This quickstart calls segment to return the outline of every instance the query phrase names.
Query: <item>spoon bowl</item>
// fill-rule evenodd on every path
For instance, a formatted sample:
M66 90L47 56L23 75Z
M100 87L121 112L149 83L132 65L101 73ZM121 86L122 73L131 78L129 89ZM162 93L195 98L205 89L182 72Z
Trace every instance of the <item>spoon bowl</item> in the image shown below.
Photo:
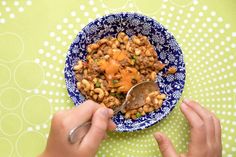
M114 109L114 113L115 115L119 112L125 110L135 109L140 107L144 105L145 103L145 99L148 95L150 93L154 91L159 91L159 88L156 82L152 81L144 81L142 82L137 84L130 88L130 89L127 93L126 98L122 105Z

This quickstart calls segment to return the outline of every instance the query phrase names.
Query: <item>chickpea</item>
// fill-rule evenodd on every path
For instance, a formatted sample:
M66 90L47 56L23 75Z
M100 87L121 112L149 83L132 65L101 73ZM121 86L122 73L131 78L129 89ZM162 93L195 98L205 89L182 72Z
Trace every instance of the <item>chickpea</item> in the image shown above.
M115 48L111 50L113 51L111 52L116 53L120 53L122 51L119 49Z
M124 35L123 42L126 43L129 41L129 37L126 35L125 37Z
M135 109L130 111L132 115L133 114L136 114L137 112L137 110Z
M155 111L154 110L154 108L153 107L149 107L148 113L149 112Z
M72 68L77 71L81 69L83 66L83 64L81 60L79 60L77 64L78 65L76 65Z
M154 105L155 110L156 109L159 109L161 107L158 105Z
M115 93L116 91L115 87L114 89L113 87L111 90L111 93Z
M90 91L89 94L91 96L95 95L94 94L94 91Z
M103 51L99 49L97 52L97 55L102 56L103 55Z
M84 76L88 76L87 75L88 72L86 68L83 72Z
M163 100L159 100L158 104L160 105L158 106L162 106L163 102Z
M87 52L90 53L99 48L100 45L98 44L91 44L87 46Z
M95 94L92 96L94 100L97 100L98 96L99 95Z
M112 45L112 48L116 48L119 47L120 43L119 40L115 40Z
M149 113L149 105L144 105L143 107L143 111L147 113L148 111Z
M96 43L100 46L103 44L104 44L108 42L108 39L106 38L104 38L100 40Z
M155 60L154 57L149 57L149 61L152 62L156 61Z
M105 55L104 57L107 61L110 57L110 55Z
M140 45L141 45L141 40L136 36L132 36L132 40L135 44Z
M105 91L105 95L106 97L109 96L109 93L106 89Z
M94 78L93 81L93 83L96 83L98 79L96 78Z
M123 42L123 38L127 35L123 32L120 32L117 36L117 38L119 42Z
M130 112L126 112L125 115L126 120L127 119L131 117L131 113Z
M156 75L157 75L155 71L153 71L150 75L151 80L156 80Z
M151 54L150 50L146 50L145 53L145 55L149 57L152 56L152 52Z
M131 117L133 120L137 119L136 115L131 115Z
M143 108L141 106L138 110L138 112L141 112L139 113L143 112Z
M153 102L154 105L158 105L159 102L157 98L154 98L152 102Z
M142 117L143 116L146 114L143 110L141 113Z
M135 55L139 56L141 54L141 50L137 48L135 50Z
M77 88L80 89L81 89L81 82L77 82Z
M162 95L158 95L157 98L160 99L166 99L166 95L164 94L160 94Z
M172 74L176 73L177 69L175 66L173 66L169 68L167 72L167 74Z
M149 104L151 101L151 99L150 96L146 97L145 102L145 103Z

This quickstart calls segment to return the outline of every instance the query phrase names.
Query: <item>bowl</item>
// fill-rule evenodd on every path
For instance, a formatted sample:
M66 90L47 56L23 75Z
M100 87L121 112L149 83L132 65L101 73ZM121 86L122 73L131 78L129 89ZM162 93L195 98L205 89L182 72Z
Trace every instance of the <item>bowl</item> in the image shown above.
M168 67L173 66L177 67L177 73L165 76L163 74L167 72L167 67L157 74L157 80L160 92L166 94L167 96L161 108L145 115L135 120L127 119L120 113L113 117L113 121L116 123L117 127L116 131L123 132L128 132L132 131L141 130L151 126L157 123L169 114L173 109L181 96L184 87L185 81L185 65L182 52L180 47L174 37L165 27L155 20L147 16L135 13L118 13L116 14L110 14L94 20L84 27L78 34L71 45L67 53L64 72L66 85L69 95L76 106L79 105L85 101L85 98L76 87L76 82L75 74L73 70L73 66L75 65L78 60L85 60L87 52L86 51L86 46L90 44L95 42L100 39L109 36L116 36L120 32L124 32L130 36L140 34L147 36L150 42L155 48L158 54L158 60L162 61L163 63L168 64Z

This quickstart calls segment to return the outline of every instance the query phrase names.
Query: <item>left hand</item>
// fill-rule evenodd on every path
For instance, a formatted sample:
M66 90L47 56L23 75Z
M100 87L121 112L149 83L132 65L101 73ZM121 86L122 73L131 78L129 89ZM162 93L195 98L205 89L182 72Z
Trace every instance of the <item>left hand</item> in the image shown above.
M220 157L222 156L221 133L221 127L219 119L211 112L206 109L199 104L199 103L185 99L181 105L181 110L184 115L188 121L190 125L190 141L188 146L188 150L186 153L182 154L178 154L175 149L169 138L165 135L159 132L155 133L154 135L158 143L159 148L163 157Z

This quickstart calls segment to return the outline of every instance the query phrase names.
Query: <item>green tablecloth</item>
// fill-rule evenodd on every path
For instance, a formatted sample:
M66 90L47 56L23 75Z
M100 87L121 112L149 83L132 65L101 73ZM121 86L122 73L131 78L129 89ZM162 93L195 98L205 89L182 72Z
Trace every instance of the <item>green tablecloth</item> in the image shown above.
M0 7L0 157L33 157L44 149L48 135L52 115L57 111L72 108L73 104L68 96L65 85L63 71L66 53L70 44L81 29L90 21L105 14L124 11L140 12L157 20L172 32L181 46L186 64L187 77L183 97L195 99L215 113L220 119L222 124L223 156L232 157L236 154L236 69L236 24L235 20L236 12L236 4L235 0L215 1L165 0L119 0L115 1L101 0L66 0L62 1L54 0L0 0ZM125 156L146 157L161 156L152 134L156 131L164 132L171 138L177 150L181 153L187 149L189 128L185 119L181 113L178 105L170 115L159 123L145 130L132 133L110 133L108 139L103 142L96 156Z

